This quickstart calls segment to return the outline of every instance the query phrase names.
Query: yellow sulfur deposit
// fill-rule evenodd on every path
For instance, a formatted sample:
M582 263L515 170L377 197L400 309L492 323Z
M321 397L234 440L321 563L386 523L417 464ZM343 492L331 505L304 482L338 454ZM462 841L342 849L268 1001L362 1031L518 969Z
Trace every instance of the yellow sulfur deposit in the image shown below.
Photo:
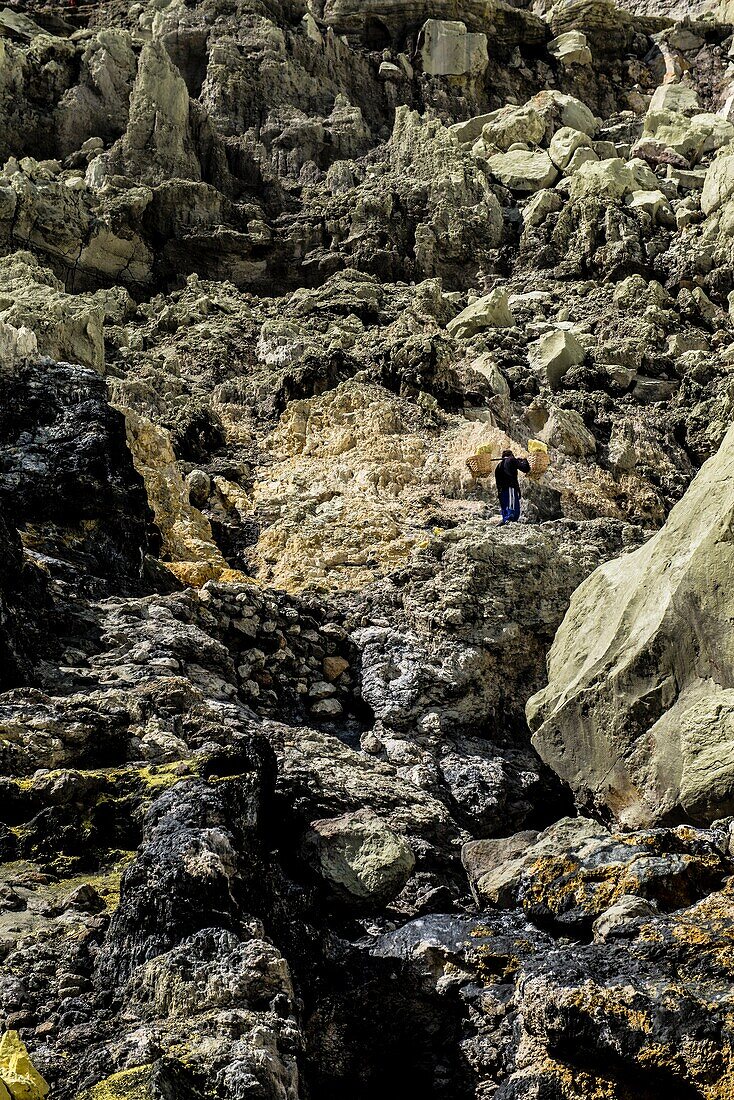
M33 1065L24 1044L16 1031L6 1031L0 1040L0 1100L42 1100L49 1093L49 1087Z
M151 1066L147 1064L118 1072L98 1083L78 1097L77 1100L147 1100L150 1096Z

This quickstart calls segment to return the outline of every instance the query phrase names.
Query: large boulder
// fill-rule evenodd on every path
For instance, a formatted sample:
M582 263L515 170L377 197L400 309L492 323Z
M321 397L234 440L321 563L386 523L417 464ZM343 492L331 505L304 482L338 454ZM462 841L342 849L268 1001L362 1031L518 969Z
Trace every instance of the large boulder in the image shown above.
M734 193L734 157L728 149L724 154L716 158L706 172L701 198L701 208L704 214L708 215L723 205Z
M487 36L482 33L468 33L464 22L449 20L429 19L422 28L420 54L423 70L429 76L481 76L488 66Z
M315 821L307 840L307 847L311 850L313 860L323 879L337 896L353 904L377 904L386 902L399 893L413 870L415 861L411 848L403 837L391 829L376 815L368 810L360 810L337 818Z
M532 193L554 185L558 177L558 172L549 155L543 150L536 151L516 149L489 157L487 163L492 173L503 185L511 190L523 193Z
M513 315L508 305L507 292L502 288L496 288L488 294L478 299L463 310L447 324L447 330L451 335L461 338L470 338L478 332L487 328L501 328L513 326L515 322Z
M539 112L530 104L517 107L508 105L486 116L486 121L482 129L482 137L486 145L493 145L505 151L515 143L537 144L542 142L546 129L546 121ZM458 124L467 128L470 123Z
M640 147L646 150L649 159L666 159L663 152L678 154L691 164L697 163L704 153L711 152L731 142L734 138L734 127L731 122L712 113L700 113L690 117L681 112L661 109L647 111Z
M592 145L591 139L586 133L564 126L557 131L551 140L549 148L549 156L554 165L561 171L565 171L578 149L591 149Z
M560 35L548 44L548 52L565 67L570 67L574 65L590 65L592 61L592 55L587 43L586 35L579 31L573 30Z
M734 519L734 426L715 455L704 466L661 530L637 551L602 565L577 590L548 657L549 685L528 701L527 713L538 752L572 788L579 803L605 809L626 825L667 821L709 822L734 810L734 566L731 532Z
M531 364L548 384L552 390L558 389L563 378L570 368L581 363L585 355L584 348L570 331L563 329L558 329L544 335L531 350L530 359Z

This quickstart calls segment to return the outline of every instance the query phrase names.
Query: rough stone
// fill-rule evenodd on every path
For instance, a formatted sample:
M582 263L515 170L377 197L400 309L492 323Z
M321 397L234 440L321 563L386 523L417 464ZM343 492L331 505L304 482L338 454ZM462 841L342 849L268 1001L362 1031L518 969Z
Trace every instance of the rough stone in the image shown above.
M569 31L548 42L548 50L551 55L564 66L569 67L575 65L590 65L592 61L591 51L588 47L586 35L579 31Z
M533 151L514 150L490 156L487 161L488 167L494 176L507 188L522 193L532 193L551 186L558 177L558 172L549 155L544 151L531 152Z
M727 532L732 516L731 471L734 452L734 429L729 430L717 455L708 461L661 531L636 552L598 569L578 590L549 657L549 685L529 702L528 713L538 751L570 784L581 802L606 806L619 820L631 824L682 817L705 823L732 811L731 725L732 700L726 669L731 638L727 627L729 588L701 578L726 576L729 568Z
M571 367L582 362L585 355L584 349L572 333L564 329L559 329L544 335L531 352L531 366L540 372L552 390L556 390L560 385L565 375Z
M430 76L460 76L481 77L488 65L487 36L482 33L468 33L464 22L430 19L424 25L421 31L420 55L423 71Z
M507 292L502 288L497 288L489 294L478 299L470 305L448 323L447 330L452 336L467 339L486 328L502 328L514 325L515 321L508 304Z
M368 811L359 811L336 818L313 822L307 842L314 850L314 858L321 874L332 889L341 897L355 904L374 904L388 901L401 891L412 870L415 862L412 851L404 839L394 832L374 814Z

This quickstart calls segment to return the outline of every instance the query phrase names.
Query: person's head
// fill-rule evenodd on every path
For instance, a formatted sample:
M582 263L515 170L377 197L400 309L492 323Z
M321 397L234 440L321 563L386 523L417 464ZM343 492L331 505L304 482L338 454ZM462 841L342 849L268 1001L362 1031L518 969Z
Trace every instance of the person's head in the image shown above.
M513 451L510 449L504 449L502 452L502 458L514 457Z

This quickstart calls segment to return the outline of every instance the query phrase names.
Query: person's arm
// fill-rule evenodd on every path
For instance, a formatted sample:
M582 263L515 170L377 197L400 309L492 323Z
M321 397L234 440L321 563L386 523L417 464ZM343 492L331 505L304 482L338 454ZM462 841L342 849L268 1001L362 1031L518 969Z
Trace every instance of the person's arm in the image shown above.
M516 460L517 469L524 473L529 473L531 468L529 462L526 458L520 458Z

